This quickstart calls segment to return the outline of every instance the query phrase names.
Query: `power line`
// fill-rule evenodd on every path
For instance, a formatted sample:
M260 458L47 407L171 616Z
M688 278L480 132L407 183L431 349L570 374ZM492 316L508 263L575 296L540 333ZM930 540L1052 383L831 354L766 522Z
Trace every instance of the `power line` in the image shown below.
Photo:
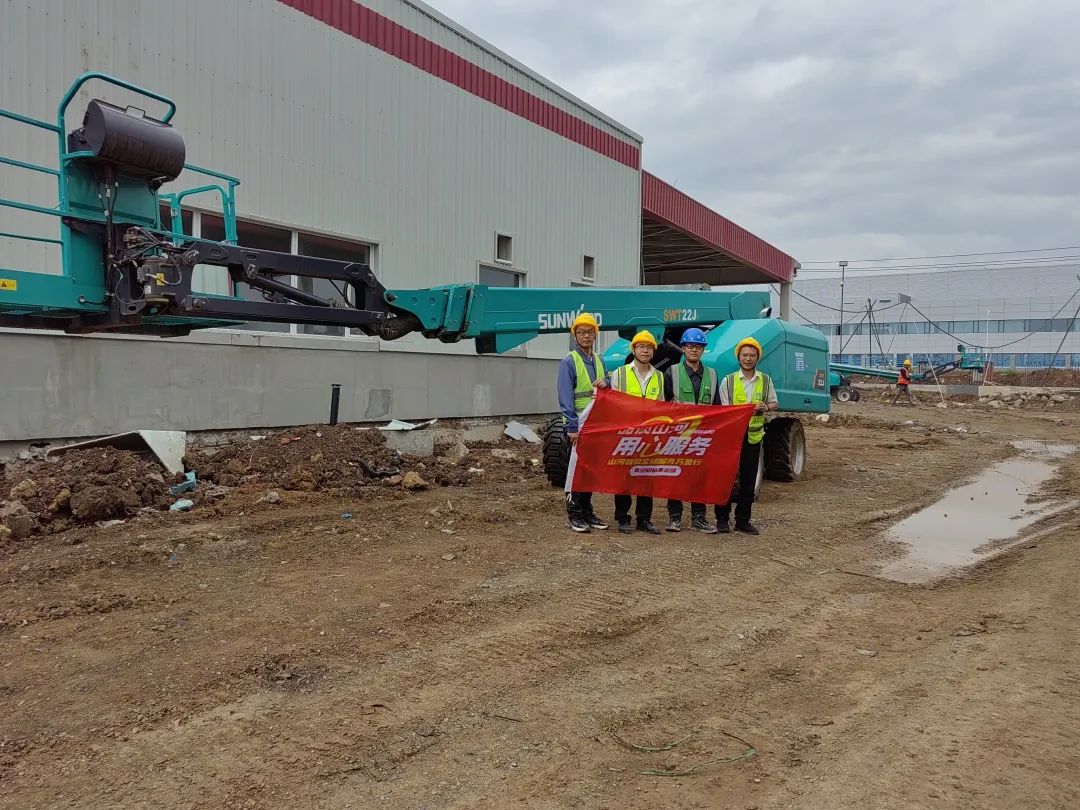
M992 351L1019 343L1040 332L1051 331L1052 322L1080 293L1080 287L1059 308L1050 318L1044 320L1044 326L1038 329L1033 330L1020 337L1008 342L994 346L986 346L970 343L966 340L948 331L920 310L913 302L907 301L903 302L904 309L897 321L888 323L901 323L903 314L909 305L929 324L942 333L972 348L988 350ZM856 317L861 314L860 320L840 349L841 354L868 316L871 308L865 308L861 310L856 310L850 318L840 325L836 336L843 338L843 326L851 322ZM816 305L837 312L841 311L820 303L798 293L792 289L795 294ZM816 327L821 326L793 308L793 312L798 315L809 325ZM899 302L875 311L883 312L901 305ZM871 314L871 334L873 334L873 320ZM1067 338L1071 328L1071 324L1065 334ZM774 286L770 285L771 289L775 290ZM890 341L890 350L893 345ZM881 348L879 338L879 350Z
M838 308L827 305L810 298L800 293L792 287L792 292L799 297L824 309L839 313L845 311ZM886 311L900 305L900 301L878 311ZM850 319L844 323L850 322Z
M831 307L809 298L796 291L793 286L791 291L796 295L801 298L820 307L836 312L842 312L837 308ZM843 321L843 324L851 323L863 310L855 309L857 310L844 310L845 312L850 311L853 313L848 318ZM798 313L792 306L792 311L804 318L807 323L816 326L816 322ZM779 292L775 285L769 285L771 290L779 296ZM878 311L885 311L900 305L900 303L897 303Z
M1074 313L1074 317L1069 323L1051 361L1043 375L1041 382L1044 383L1049 372L1056 362L1057 359L1071 330L1071 328L1077 317L1080 316L1080 304ZM1080 279L1080 274L1077 278Z
M996 346L985 346L969 343L964 339L946 330L927 316L912 302L911 307L917 312L930 324L943 333L973 348L982 349L991 351L1019 343L1037 333L1049 330L1052 322L1076 296L1080 291L1079 287L1051 318L1045 320L1045 325L1041 328L1033 330L1019 338Z
M1065 256L1033 257L1022 259L1009 259L940 264L898 265L889 265L862 267L847 267L847 273L898 271L958 269L971 268L979 268L989 270L1029 267L1043 269L1057 267L1070 267L1076 262L1080 261L1080 255L1069 255ZM841 270L832 268L804 268L799 272L812 273L826 273L839 274ZM1052 264L1055 262L1065 262L1062 264Z
M1080 250L1080 245L1060 247L994 251L975 253L965 253L933 255L849 260L854 263L886 262L899 261L910 261L928 259L955 258L966 258L980 256L1011 255L1019 254L1068 250ZM802 262L802 264L837 264L839 260L816 260Z

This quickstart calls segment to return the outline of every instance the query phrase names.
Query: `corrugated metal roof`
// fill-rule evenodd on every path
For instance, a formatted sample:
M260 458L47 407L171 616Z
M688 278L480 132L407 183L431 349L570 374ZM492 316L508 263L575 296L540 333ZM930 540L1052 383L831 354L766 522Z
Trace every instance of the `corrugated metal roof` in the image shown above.
M661 231L674 231L721 255L709 257L707 251L696 256L688 253L685 258L672 258L670 272L685 273L696 271L698 275L692 279L688 277L679 280L698 280L712 283L791 282L798 264L792 257L650 173L642 171L642 199L643 219L667 228L656 228L658 237ZM651 268L646 260L646 272L664 273L669 271L659 258ZM711 282L706 276L710 270L715 271L717 279ZM648 245L643 245L644 252L648 253Z

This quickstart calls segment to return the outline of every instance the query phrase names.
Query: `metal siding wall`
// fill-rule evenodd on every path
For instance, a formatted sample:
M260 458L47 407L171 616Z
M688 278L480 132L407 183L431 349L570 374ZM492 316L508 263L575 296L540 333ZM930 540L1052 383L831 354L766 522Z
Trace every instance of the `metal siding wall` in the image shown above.
M274 0L192 1L183 4L145 3L134 0L85 0L76 5L58 0L9 0L4 6L3 46L7 71L0 87L0 106L50 121L67 84L82 70L102 70L170 95L179 107L176 123L187 141L189 161L240 176L238 207L241 216L376 242L378 274L388 287L413 287L476 279L476 262L493 260L495 231L513 234L514 266L528 272L528 287L563 286L580 276L583 252L595 256L599 284L630 285L638 282L640 238L640 173L528 122ZM386 0L372 6L500 75L568 110L567 102L408 4ZM129 97L93 82L74 104L73 124L92 93L122 103ZM567 341L556 336L531 343L529 355L561 355ZM51 161L51 147L43 155L16 139L4 143L31 159ZM425 340L426 351L453 350ZM589 122L619 132L601 119Z
M580 117L589 123L629 144L640 145L640 140L632 132L575 99L569 94L517 67L511 59L460 32L450 20L443 20L437 10L408 0L363 0L363 5L419 34L423 37L457 54L483 69L523 89L558 108Z

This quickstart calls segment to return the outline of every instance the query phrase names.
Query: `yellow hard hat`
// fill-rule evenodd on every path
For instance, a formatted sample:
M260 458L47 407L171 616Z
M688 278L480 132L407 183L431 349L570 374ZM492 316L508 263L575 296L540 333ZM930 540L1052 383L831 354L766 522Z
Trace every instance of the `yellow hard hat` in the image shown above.
M648 330L643 330L635 334L631 341L631 346L632 348L638 344L643 343L651 346L655 350L657 347L657 342L653 335Z
M579 326L587 326L592 328L594 332L599 332L599 324L593 315L586 312L582 312L576 317L572 323L570 331L574 333Z
M741 350L745 346L752 346L757 350L759 359L762 357L762 348L759 342L755 339L751 337L747 337L740 340L736 347L734 353L737 359Z
M908 358L903 361L903 365L908 366L912 365L912 362L910 358Z

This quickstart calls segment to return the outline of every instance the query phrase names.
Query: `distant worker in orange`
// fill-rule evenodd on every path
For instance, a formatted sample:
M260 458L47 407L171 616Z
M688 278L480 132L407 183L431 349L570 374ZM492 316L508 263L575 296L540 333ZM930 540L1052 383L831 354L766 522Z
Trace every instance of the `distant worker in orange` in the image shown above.
M897 383L897 390L892 403L895 406L902 394L906 399L908 405L914 406L916 403L910 390L911 382L911 368L912 362L909 357L904 362L899 371Z

